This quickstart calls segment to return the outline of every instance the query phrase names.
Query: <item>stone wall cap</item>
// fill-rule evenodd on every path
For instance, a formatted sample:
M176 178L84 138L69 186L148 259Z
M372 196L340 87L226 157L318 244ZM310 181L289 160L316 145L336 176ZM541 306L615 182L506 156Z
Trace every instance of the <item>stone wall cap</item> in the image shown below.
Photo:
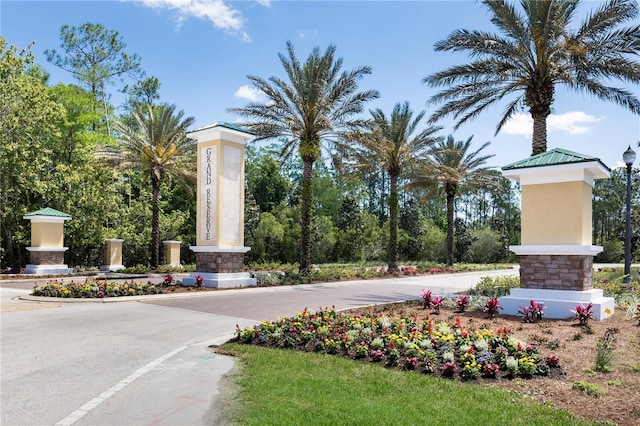
M27 250L31 252L60 252L68 250L68 247L26 247L26 251Z
M214 253L219 252L244 253L250 251L250 247L232 246L190 246L189 248L194 252L210 252Z
M509 246L509 250L520 256L521 255L581 255L594 256L603 251L603 246L585 245L519 245L517 246Z

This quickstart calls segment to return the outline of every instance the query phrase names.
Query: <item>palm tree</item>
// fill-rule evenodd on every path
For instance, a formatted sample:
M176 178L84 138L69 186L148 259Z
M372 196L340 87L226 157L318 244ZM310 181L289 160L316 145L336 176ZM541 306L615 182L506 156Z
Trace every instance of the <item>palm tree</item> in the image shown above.
M132 112L133 123L129 125L122 121L115 121L112 126L119 136L118 146L106 147L101 156L116 162L120 168L138 168L144 170L151 182L152 196L151 265L155 269L159 264L160 241L159 214L160 188L169 181L175 181L187 188L186 182L195 181L196 173L195 162L196 144L186 137L187 130L196 120L192 117L183 118L184 111L175 112L175 105L162 104L158 105L145 104L137 106Z
M282 137L286 138L282 153L283 158L288 158L296 149L303 163L303 173L301 181L301 216L300 271L307 274L311 267L311 226L313 196L312 175L314 163L320 158L321 142L359 123L353 116L361 112L365 102L378 97L378 92L373 90L357 92L357 81L365 75L371 73L371 67L362 66L349 71L340 72L343 62L342 58L335 59L336 46L330 45L322 55L318 47L314 48L303 65L298 59L291 42L287 42L287 56L279 54L280 61L287 74L288 82L274 76L266 80L256 76L248 76L255 88L265 95L267 102L253 102L243 108L234 108L229 111L253 120L243 124L256 135L258 140Z
M446 139L433 146L430 152L431 163L424 170L416 169L416 174L412 178L412 186L423 187L438 184L443 188L446 195L447 215L447 264L451 266L454 262L454 204L456 195L461 187L490 189L498 186L496 172L483 166L492 155L479 155L491 142L484 143L480 148L473 152L469 152L473 136L469 137L466 141L457 141L450 134Z
M355 175L363 175L375 168L380 168L389 174L389 236L388 265L390 269L397 269L398 231L398 180L405 168L421 161L426 161L429 150L432 145L442 139L434 135L442 128L431 126L414 135L418 125L425 115L423 110L414 118L408 102L395 104L389 119L381 109L370 110L372 118L367 130L363 132L353 132L346 137L356 143L355 147L346 147L347 163Z
M562 85L574 91L589 93L597 98L616 103L640 115L640 102L635 94L627 90L609 86L610 79L635 84L640 83L640 63L630 58L640 53L640 25L636 24L639 12L637 0L609 0L598 9L587 16L576 30L572 26L580 0L520 0L521 11L517 10L513 2L505 0L482 0L490 13L492 23L500 30L498 34L474 30L458 30L435 44L435 51L467 52L474 61L468 64L454 66L426 77L423 81L433 87L447 87L429 100L431 104L444 104L429 117L432 122L449 115L457 120L454 130L509 95L517 94L516 98L508 100L503 116L496 128L496 134L515 113L527 108L533 120L533 155L547 151L546 120L551 111L556 85ZM619 27L629 21L633 22L631 27Z

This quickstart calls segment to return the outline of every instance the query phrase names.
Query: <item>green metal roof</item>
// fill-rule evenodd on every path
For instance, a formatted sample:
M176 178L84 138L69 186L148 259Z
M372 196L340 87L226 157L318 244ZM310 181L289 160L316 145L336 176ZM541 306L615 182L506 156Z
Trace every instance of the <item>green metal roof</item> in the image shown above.
M47 207L27 214L23 217L41 216L58 217L71 218L71 216L67 214L51 208Z
M196 129L191 132L190 133L199 131L219 126L220 127L224 127L233 130L245 133L252 135L256 134L238 125L226 122L217 122L215 123L209 124L200 128Z
M511 170L538 167L559 165L576 163L597 162L610 172L610 170L599 158L582 154L559 148L554 148L552 150L529 157L502 167L502 170Z

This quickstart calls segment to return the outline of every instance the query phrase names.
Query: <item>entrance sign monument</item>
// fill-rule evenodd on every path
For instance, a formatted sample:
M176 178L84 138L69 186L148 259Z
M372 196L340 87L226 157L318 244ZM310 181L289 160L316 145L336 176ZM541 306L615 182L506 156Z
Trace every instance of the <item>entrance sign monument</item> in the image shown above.
M592 191L595 179L610 178L610 171L599 159L557 148L502 167L503 175L519 182L521 186L521 245L509 247L520 258L520 288L512 289L509 296L501 297L499 301L505 314L517 315L520 306L529 305L530 299L544 304L544 316L550 318L569 318L576 306L593 303L594 318L601 321L614 313L614 298L603 298L603 290L593 288L593 257L602 251L602 247L592 245Z
M64 252L69 249L63 246L64 234L64 221L73 219L70 215L51 208L45 208L26 214L23 218L31 221L31 246L26 248L30 253L30 264L26 264L25 274L68 274L73 271L64 263Z
M198 279L202 278L205 287L221 288L251 286L256 285L256 280L243 271L245 253L251 249L244 246L244 144L254 139L254 135L239 127L228 123L214 123L191 132L187 136L197 141L197 178L196 245L189 248L196 253L196 271L182 281L184 285L196 285Z

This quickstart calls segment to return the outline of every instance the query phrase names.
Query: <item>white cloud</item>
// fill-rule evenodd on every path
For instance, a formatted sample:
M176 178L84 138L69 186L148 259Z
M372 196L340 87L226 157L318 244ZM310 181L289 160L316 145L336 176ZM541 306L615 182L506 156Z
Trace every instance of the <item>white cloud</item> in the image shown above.
M507 134L515 135L532 136L532 124L533 122L529 115L522 113L515 114L503 127L501 131Z
M318 31L316 30L300 30L298 34L300 38L303 38L314 37L318 36Z
M587 134L591 132L591 128L589 124L601 121L605 117L589 115L581 111L573 111L558 115L552 114L547 118L547 132L560 132L572 135ZM503 132L509 134L526 136L528 137L532 135L533 127L533 121L529 114L521 113L517 113L503 128Z
M247 99L253 102L257 102L264 99L264 95L258 89L251 87L247 85L241 85L234 94L234 96L240 98Z
M221 0L142 0L141 3L145 6L158 9L166 9L174 11L177 16L178 28L189 18L197 18L211 21L216 28L222 29L228 31L236 31L243 27L243 21L240 12L228 6Z
M270 7L271 3L271 1L269 0L256 0L259 4L266 7Z
M561 131L572 135L583 134L587 134L591 132L591 128L587 124L601 121L605 117L599 116L592 116L580 111L573 111L558 115L550 115L547 120L548 131Z

